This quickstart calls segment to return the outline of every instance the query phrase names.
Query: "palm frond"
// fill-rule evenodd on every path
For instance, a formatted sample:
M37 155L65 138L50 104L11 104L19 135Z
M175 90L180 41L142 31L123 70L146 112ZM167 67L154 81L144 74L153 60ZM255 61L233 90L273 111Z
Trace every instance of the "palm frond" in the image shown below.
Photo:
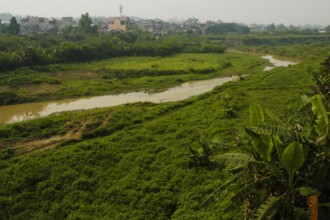
M231 198L232 203L234 206L242 202L247 196L255 193L257 189L258 190L264 188L267 186L271 185L273 183L271 178L270 177L266 177L252 182L244 187L237 193Z
M263 124L265 125L260 125L259 127L255 128L249 128L256 133L260 134L264 134L272 136L292 137L296 136L295 135L295 132L291 130L290 130L286 127L282 126L270 125L266 124L268 125Z
M277 211L280 206L280 202L279 198L272 196L271 196L259 207L256 214L258 215L256 216L258 220L265 220L270 219L275 215Z
M215 159L221 162L226 165L241 166L245 166L250 163L250 162L255 160L251 155L243 153L224 153L226 154L219 155L215 157Z
M214 202L223 192L223 189L225 189L229 186L236 182L236 183L240 181L237 180L240 180L244 175L244 173L242 172L240 172L238 173L228 180L209 195L199 206L199 208L203 208Z

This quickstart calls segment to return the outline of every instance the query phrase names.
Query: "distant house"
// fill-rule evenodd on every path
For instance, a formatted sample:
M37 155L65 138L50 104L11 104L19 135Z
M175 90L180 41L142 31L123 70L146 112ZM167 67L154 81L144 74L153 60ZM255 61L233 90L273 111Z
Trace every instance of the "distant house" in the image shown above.
M38 17L33 16L29 16L21 20L20 29L20 30L22 34L29 34L34 33L39 31L39 21Z
M61 30L65 27L69 26L73 26L74 24L74 22L73 17L62 17L61 20L60 19L57 23L57 27L60 31Z
M21 33L24 34L41 33L48 32L52 30L57 30L55 29L62 30L64 27L68 26L73 25L73 21L74 22L72 17L64 17L60 20L59 20L52 18L37 17L33 16L29 16L21 20Z
M124 16L120 17L110 17L109 21L108 30L110 32L119 32L121 31L126 32L127 28L126 25L128 21L128 18Z
M39 30L39 32L47 32L55 28L56 26L56 21L57 23L56 19L52 18L47 18L39 17L38 20L39 20L38 24Z

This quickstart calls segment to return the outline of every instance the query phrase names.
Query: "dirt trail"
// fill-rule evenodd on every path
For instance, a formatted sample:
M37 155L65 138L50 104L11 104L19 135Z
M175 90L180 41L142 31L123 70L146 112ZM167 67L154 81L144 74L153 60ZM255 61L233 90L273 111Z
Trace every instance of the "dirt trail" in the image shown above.
M87 119L85 119L70 130L64 135L55 135L51 137L42 139L37 139L25 141L18 142L14 144L11 148L15 153L16 156L20 156L28 154L35 152L40 151L51 149L55 147L59 144L65 141L75 139L80 139L83 132L86 126L91 120L91 119L85 120Z

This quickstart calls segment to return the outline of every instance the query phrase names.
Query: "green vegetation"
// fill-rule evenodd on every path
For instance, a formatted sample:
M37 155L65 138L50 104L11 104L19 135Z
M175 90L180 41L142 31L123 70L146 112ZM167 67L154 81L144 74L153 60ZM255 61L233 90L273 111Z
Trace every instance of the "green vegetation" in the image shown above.
M222 45L206 42L201 37L198 44L191 45L186 37L172 36L156 38L150 34L135 32L93 35L89 34L94 32L96 27L91 25L88 13L81 17L77 31L72 33L65 33L57 35L49 34L45 34L29 36L12 36L0 35L1 48L0 57L0 71L14 70L20 67L29 67L44 66L49 64L79 62L98 60L112 57L135 56L167 56L182 52L208 53L210 52L223 53L226 48Z
M89 15L89 13L85 13L87 14L82 14L80 20L79 18L78 30L83 32L84 33L88 34L92 34L96 35L97 33L97 26L93 26L92 23L93 25L92 19Z
M35 141L37 132L42 141L42 124L48 124L49 133L44 134L47 139L59 135L65 135L83 124L80 138L66 141L51 150L1 161L1 198L2 216L15 216L15 218L83 218L156 219L219 218L217 217L242 219L241 211L229 212L223 210L229 200L219 201L206 209L199 207L213 190L228 178L229 173L223 166L214 160L215 155L228 150L215 147L209 152L210 164L204 167L202 154L198 153L197 166L192 166L191 150L198 151L215 137L230 146L239 130L248 124L248 107L250 102L254 101L284 115L285 111L282 106L296 104L300 94L304 93L306 85L312 83L303 65L281 68L265 73L256 73L239 82L229 83L206 94L185 101L158 105L146 103L127 105L114 108L68 113L16 124L2 126L1 130L3 147L13 151L4 152L6 158L19 153L16 143ZM232 117L224 113L231 105L237 116ZM32 128L23 123L31 124ZM29 133L32 129L36 132Z
M108 108L62 113L34 120L0 126L0 216L4 219L240 219L256 217L293 219L299 215L300 219L308 219L309 214L308 204L315 208L315 194L319 200L319 218L328 218L329 192L326 187L329 176L329 124L328 120L329 103L322 100L328 100L329 76L328 44L305 45L312 50L308 56L291 56L292 59L302 58L300 63L286 68L280 67L265 72L261 71L266 63L258 54L267 47L267 52L280 56L288 56L302 50L298 45L282 45L284 52L274 46L254 44L235 47L245 52L232 52L208 54L200 53L178 54L167 57L119 57L84 63L73 63L23 67L0 74L1 93L10 103L10 98L42 99L41 95L32 95L26 84L50 90L45 93L48 99L64 97L97 94L145 89L160 90L183 81L235 74L243 75L253 73L236 82L230 82L207 93L183 101L158 104L148 103L137 103ZM228 40L238 40L231 38L222 39L212 36L203 43L215 45ZM301 105L301 96L306 94L314 98L304 98L305 104ZM193 38L189 48L198 45ZM316 71L320 64L322 59L323 65Z
M120 93L131 91L141 91L141 90L153 92L160 91L187 81L211 78L216 77L229 76L233 74L251 74L262 70L266 62L259 57L234 53L226 53L222 54L180 54L169 57L136 57L114 58L86 63L58 65L52 65L33 69L27 68L20 68L10 72L0 74L0 97L5 97L0 100L0 105L47 100L61 99L73 97Z
M214 34L218 35L229 34L249 34L250 32L250 31L249 27L241 25L234 23L224 23L220 24L215 24L207 28L206 31L207 34Z
M282 122L270 111L266 110L267 115L272 119L271 123L265 123L264 113L262 109L259 105L254 104L250 106L250 128L245 128L246 137L242 138L238 146L242 151L242 153L226 153L217 157L226 164L231 165L234 171L233 177L223 188L231 184L237 184L242 188L234 195L230 195L231 206L240 205L244 204L246 208L245 217L249 219L258 216L258 219L307 219L311 214L311 208L318 208L318 203L312 205L308 200L313 196L319 196L318 202L321 204L329 202L328 197L330 188L326 185L329 179L329 148L328 117L320 95L316 95L309 99L305 96L306 105L301 108L300 112L290 115L286 122ZM315 214L321 219L329 219L329 209L320 205L320 214ZM306 111L310 106L318 120L315 120L313 114L308 113L309 117L306 117ZM236 182L239 177L242 181ZM206 204L212 197L205 202Z
M13 16L10 20L10 23L8 27L8 30L11 35L18 35L20 31L20 26L17 22L16 18L14 17Z

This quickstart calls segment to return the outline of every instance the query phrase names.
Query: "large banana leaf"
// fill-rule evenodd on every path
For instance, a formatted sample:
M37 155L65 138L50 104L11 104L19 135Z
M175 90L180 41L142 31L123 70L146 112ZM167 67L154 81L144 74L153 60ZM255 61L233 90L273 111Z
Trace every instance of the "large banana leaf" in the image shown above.
M289 175L289 184L291 185L293 182L293 177L294 173L302 167L304 163L304 156L302 144L301 144L297 142L293 142L285 149L281 156L283 166L287 171Z
M260 125L264 122L264 114L262 109L261 106L255 103L253 104L251 104L249 109L250 113L250 124L252 127L256 127Z
M278 136L276 136L273 138L274 142L274 143L278 157L281 161L281 155L283 154L285 147L282 142Z
M271 155L273 147L273 142L271 137L267 135L260 135L261 138L259 140L255 139L254 146L254 147L257 151L262 160L266 162L270 162L271 158Z
M314 95L310 100L312 104L312 110L317 116L316 124L315 126L315 130L318 135L319 138L316 141L317 144L324 143L324 141L325 141L329 131L329 123L328 114L323 103L322 99L320 95Z
M245 131L252 141L253 147L254 149L258 154L262 160L266 162L270 162L271 158L271 154L274 144L273 146L273 142L271 136L262 134L260 135L256 133L252 130L247 128L245 128Z

